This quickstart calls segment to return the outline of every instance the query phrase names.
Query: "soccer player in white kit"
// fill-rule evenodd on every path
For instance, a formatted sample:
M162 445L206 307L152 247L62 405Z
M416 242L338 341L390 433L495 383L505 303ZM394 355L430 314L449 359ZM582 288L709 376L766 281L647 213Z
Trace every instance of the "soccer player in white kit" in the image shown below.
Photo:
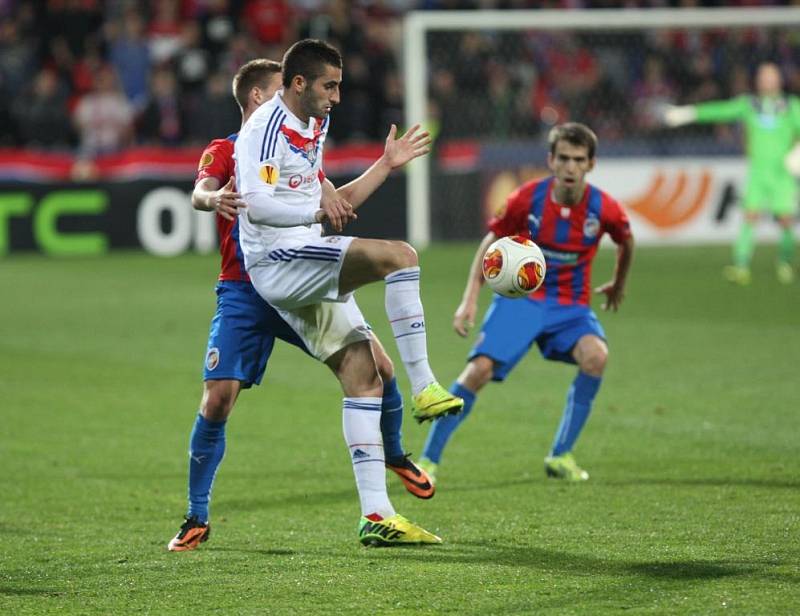
M362 183L364 191L350 191L347 199L320 204L322 153L332 107L339 102L339 87L342 80L342 58L337 50L323 41L306 39L294 44L283 58L283 89L270 101L258 108L244 125L235 145L236 174L246 207L240 214L240 244L249 276L258 293L274 307L303 340L310 352L331 367L343 387L343 426L352 461L362 507L359 535L361 543L387 545L399 543L439 543L440 539L397 514L387 496L380 428L382 384L370 347L368 327L352 295L356 288L383 279L386 283L386 310L401 358L412 386L412 412L420 422L460 411L464 401L450 393L437 382L428 363L424 315L420 299L418 257L413 248L404 242L363 239L336 235L322 238L321 222L328 222L336 233L357 216L354 211L368 195L371 187ZM371 170L376 182L382 182L392 168L382 157Z

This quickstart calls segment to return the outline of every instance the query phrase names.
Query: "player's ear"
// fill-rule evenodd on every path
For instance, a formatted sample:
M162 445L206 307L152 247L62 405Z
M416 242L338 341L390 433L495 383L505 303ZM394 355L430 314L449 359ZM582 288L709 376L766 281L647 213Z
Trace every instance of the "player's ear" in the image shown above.
M264 94L262 90L257 86L253 86L249 94L250 99L259 106L264 102Z
M297 75L293 77L291 83L292 89L298 94L302 93L305 88L306 82L305 78L301 75Z
M547 163L548 169L550 169L550 171L554 171L554 157L552 152L548 152Z
M593 170L596 162L596 157L591 157L593 158L589 158L588 163L587 169L587 173Z

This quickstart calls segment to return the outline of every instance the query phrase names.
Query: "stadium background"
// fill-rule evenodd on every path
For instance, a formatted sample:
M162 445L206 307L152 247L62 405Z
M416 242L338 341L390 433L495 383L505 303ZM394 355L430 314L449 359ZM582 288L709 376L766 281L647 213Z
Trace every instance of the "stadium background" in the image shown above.
M324 37L343 49L346 65L342 102L334 111L325 170L339 183L361 172L378 154L390 122L405 126L402 60L403 16L408 9L605 8L619 3L577 2L384 2L184 1L144 2L50 1L4 3L0 8L0 190L0 251L40 250L49 254L104 252L110 248L142 247L157 254L178 254L186 250L213 251L209 217L192 215L188 199L199 153L209 140L238 130L238 111L229 92L230 77L240 64L253 57L280 58L287 45L302 35ZM479 238L487 218L517 181L544 172L546 131L557 122L577 118L593 126L600 139L600 165L592 178L628 205L639 240L648 243L727 243L735 234L744 170L740 129L735 125L693 126L671 131L661 126L660 109L668 102L690 103L748 93L755 64L767 58L780 64L789 92L800 92L800 39L794 26L619 31L434 32L428 36L428 116L421 119L437 138L432 163L430 235L434 241ZM406 185L400 172L380 192L381 216L362 216L351 232L381 237L407 237ZM718 6L717 2L625 2L625 8ZM751 7L791 4L775 2L723 3ZM773 229L761 227L761 238L774 239Z
M200 374L218 269L211 214L191 212L188 199L200 151L207 140L236 130L239 120L228 90L231 72L251 56L279 57L288 42L307 34L338 40L345 52L344 105L335 111L326 169L337 180L351 178L379 153L388 122L402 119L402 16L420 2L120 2L0 0L1 139L0 164L0 399L0 612L13 614L81 613L462 614L553 613L795 614L799 613L797 368L800 364L799 285L780 286L773 275L774 246L758 248L750 288L731 287L719 274L730 258L725 235L735 226L742 169L740 134L735 126L693 127L667 133L653 120L662 101L690 102L745 91L750 69L764 56L780 61L792 92L799 93L797 27L639 35L565 33L540 37L449 34L432 38L430 108L437 134L433 179L444 198L434 203L432 232L437 242L420 254L432 364L444 383L458 375L471 343L452 334L451 320L490 200L522 177L543 172L545 130L554 121L585 118L601 135L600 165L590 179L643 194L660 171L672 189L653 202L667 204L677 185L702 186L705 168L716 191L703 208L712 225L690 226L679 218L693 209L666 209L679 223L652 241L684 246L638 246L624 305L618 314L601 314L612 355L602 392L576 453L593 478L581 487L546 480L540 466L559 418L572 370L531 355L502 386L488 388L447 452L436 498L417 502L390 477L390 494L399 511L445 538L440 550L363 550L356 542L357 501L350 464L341 438L340 389L326 369L285 345L277 345L262 386L242 395L228 429L228 450L214 489L212 540L195 553L166 553L185 507L187 438L201 390ZM71 124L84 98L114 82L131 88L112 95L112 111L129 105L117 143L96 152ZM382 236L404 237L406 183L398 173L362 211L359 230ZM481 2L427 2L420 8L610 8L619 2ZM359 291L359 303L393 354L380 284ZM405 420L405 445L418 455L427 430ZM601 283L612 273L613 251L600 250L593 281ZM722 2L624 2L625 7L716 6ZM640 236L649 221L633 200L628 205ZM686 161L700 161L699 172L679 180Z

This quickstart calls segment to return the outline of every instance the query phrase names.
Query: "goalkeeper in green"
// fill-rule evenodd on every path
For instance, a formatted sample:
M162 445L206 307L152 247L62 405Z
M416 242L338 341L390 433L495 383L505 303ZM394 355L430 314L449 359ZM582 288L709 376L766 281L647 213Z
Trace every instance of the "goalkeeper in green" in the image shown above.
M755 246L754 227L763 213L772 214L780 224L781 232L776 270L779 281L788 284L794 279L792 260L794 245L792 226L798 210L798 189L796 175L800 175L800 136L800 99L783 93L781 72L774 63L766 62L759 65L755 79L756 95L744 95L725 101L716 101L693 105L667 107L664 113L664 120L667 125L675 127L694 122L702 123L743 122L746 134L746 151L749 163L749 170L743 203L744 220L733 250L734 265L725 268L725 277L744 286L750 282L750 263Z

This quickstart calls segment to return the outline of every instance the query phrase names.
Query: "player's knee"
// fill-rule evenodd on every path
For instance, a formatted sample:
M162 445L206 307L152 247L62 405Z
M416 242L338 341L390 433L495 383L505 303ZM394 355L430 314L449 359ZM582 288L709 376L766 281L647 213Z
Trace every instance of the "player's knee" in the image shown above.
M580 363L580 369L589 375L598 377L603 375L608 357L608 353L607 349L598 346L598 347L585 354L585 355Z
M201 405L201 412L204 418L210 421L223 421L227 419L231 412L235 403L237 395L237 391L236 387L225 384L214 384L216 385L206 386Z
M459 378L459 383L472 392L477 392L485 386L492 378L494 371L494 363L490 358L483 356L478 356L469 362Z
M391 243L392 249L387 254L387 265L390 269L386 273L386 275L394 271L411 267L416 267L419 262L416 250L408 243L400 241L395 241Z
M375 359L378 373L383 382L390 382L394 377L394 365L390 358L384 353L375 353Z

